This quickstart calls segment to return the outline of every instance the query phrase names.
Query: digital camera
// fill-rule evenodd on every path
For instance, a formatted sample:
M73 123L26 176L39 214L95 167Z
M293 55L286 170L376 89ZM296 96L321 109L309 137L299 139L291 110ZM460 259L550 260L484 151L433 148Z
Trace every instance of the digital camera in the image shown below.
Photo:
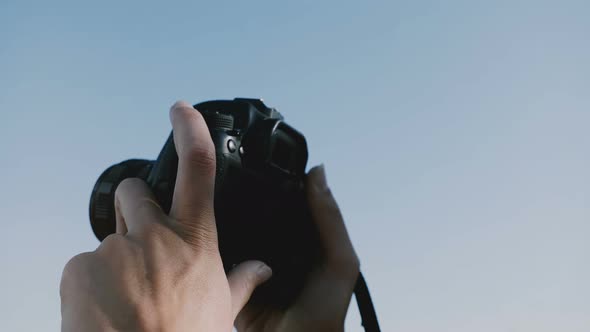
M305 172L308 156L307 144L304 136L284 121L282 116L276 109L265 106L261 100L238 98L232 100L208 101L194 105L195 110L202 114L208 126L216 151L216 172L214 205L220 253L226 272L241 262L254 259L263 261L273 269L273 278L257 289L251 300L286 307L299 294L307 275L319 258L319 244L317 232L310 216L304 188ZM90 221L94 233L100 241L116 230L114 202L115 187L125 178L136 177L144 179L153 191L163 210L168 213L170 208L176 179L178 159L171 133L156 161L131 159L109 167L99 177L93 189L90 202Z

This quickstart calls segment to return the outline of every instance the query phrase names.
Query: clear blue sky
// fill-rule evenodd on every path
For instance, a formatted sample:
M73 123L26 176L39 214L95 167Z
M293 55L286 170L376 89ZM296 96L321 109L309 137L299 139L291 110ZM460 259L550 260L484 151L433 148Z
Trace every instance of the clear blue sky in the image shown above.
M96 178L105 167L130 157L155 158L169 131L168 108L177 98L195 102L216 98L261 97L283 112L289 122L308 136L312 164L324 162L366 273L384 331L428 332L547 331L590 331L590 132L590 3L586 1L319 1L163 2L156 4L145 1L4 1L0 2L0 123L2 239L0 243L0 314L3 331L58 331L60 321L58 287L63 266L72 255L94 249L98 244L89 227L87 212L89 195ZM347 323L349 331L360 331L355 308Z

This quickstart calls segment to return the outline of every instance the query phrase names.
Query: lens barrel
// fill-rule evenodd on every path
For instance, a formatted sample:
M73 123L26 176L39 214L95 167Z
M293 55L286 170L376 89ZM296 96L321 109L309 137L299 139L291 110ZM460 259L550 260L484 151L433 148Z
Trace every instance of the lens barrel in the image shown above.
M98 239L102 241L107 236L116 231L116 223L114 201L114 197L116 188L124 179L135 177L145 180L154 162L149 160L137 159L130 159L109 167L99 177L92 191L89 209L90 220L93 232Z

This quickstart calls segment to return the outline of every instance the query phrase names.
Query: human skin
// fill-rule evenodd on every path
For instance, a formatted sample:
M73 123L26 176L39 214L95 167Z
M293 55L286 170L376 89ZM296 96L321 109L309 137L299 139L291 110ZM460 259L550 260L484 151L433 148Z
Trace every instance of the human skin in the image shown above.
M359 263L345 228L342 217L327 185L323 166L312 169L307 177L306 187L313 218L317 225L322 243L322 262L314 269L300 297L286 310L246 305L256 287L271 277L272 270L261 261L248 261L238 265L225 275L218 247L213 205L215 170L215 151L207 126L199 112L186 102L177 102L170 110L174 139L179 158L178 171L172 205L168 216L163 212L146 183L139 179L126 179L116 188L115 199L117 226L116 233L105 238L95 251L80 254L71 259L64 268L60 289L63 331L231 331L234 324L239 331L341 331L359 269Z

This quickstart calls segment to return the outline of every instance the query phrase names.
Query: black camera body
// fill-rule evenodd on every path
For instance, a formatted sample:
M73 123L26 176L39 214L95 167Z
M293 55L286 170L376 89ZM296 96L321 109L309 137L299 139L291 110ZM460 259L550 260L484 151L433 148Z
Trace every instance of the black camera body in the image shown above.
M208 126L216 151L215 212L221 258L226 271L246 260L256 259L263 261L273 269L273 277L255 292L252 301L286 307L299 293L310 270L318 260L319 244L317 232L310 215L304 189L305 171L308 157L307 144L303 135L283 121L281 114L275 109L265 106L261 100L237 98L233 100L207 101L194 106L203 116ZM101 241L108 235L115 232L114 192L118 184L125 178L136 177L144 179L152 189L166 214L170 208L176 177L178 158L171 133L156 161L132 159L112 166L103 172L95 184L90 201L90 221L95 235Z

